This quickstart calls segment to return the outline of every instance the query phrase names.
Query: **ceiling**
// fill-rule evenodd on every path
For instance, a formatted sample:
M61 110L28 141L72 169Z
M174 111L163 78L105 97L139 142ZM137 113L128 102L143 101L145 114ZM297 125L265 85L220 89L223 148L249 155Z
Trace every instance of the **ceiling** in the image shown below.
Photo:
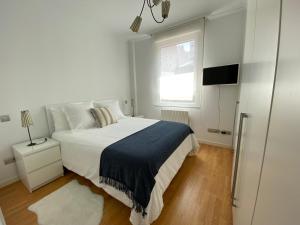
M245 0L171 0L171 7L169 17L163 24L156 24L152 18L149 8L146 7L142 16L143 19L140 31L140 34L148 34L152 32L184 22L190 20L194 18L198 18L202 16L207 16L215 12L218 12L230 8L235 8L240 7L244 4ZM129 27L134 19L139 13L142 6L143 0L124 0L120 1L107 1L101 4L101 9L99 10L105 19L105 24L110 27L113 31L123 35L132 35L131 30L130 32ZM155 14L160 18L161 11L161 7L157 7L155 10Z
M170 0L171 7L168 19L162 24L156 24L151 15L149 8L146 6L142 16L143 20L139 34L133 33L129 28L133 20L139 14L144 0L121 0L117 1L93 0L47 0L43 1L29 0L25 3L21 0L12 0L10 1L0 1L0 15L16 15L14 22L20 22L24 26L29 25L28 29L35 23L43 28L50 27L54 27L60 25L65 29L70 30L75 23L79 30L85 27L90 27L100 33L107 30L117 35L127 39L138 38L145 35L150 34L187 21L205 16L213 15L214 17L227 11L243 7L246 0ZM161 6L155 8L154 13L161 19ZM35 22L32 23L31 19ZM19 17L20 21L17 20Z

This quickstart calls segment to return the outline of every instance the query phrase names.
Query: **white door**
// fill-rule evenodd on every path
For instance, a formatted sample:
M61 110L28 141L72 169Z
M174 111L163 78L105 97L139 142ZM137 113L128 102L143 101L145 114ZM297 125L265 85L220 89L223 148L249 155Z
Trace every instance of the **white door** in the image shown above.
M269 132L258 197L254 216L253 225L300 225L300 23L300 0L282 0L282 15L281 32L279 52L277 72L274 93Z
M243 119L244 125L240 132L242 132L240 148L236 152L240 151L240 156L234 160L239 162L237 169L237 179L232 183L237 185L234 191L234 225L250 225L252 218L257 194L266 139L273 91L277 54L280 16L280 0L249 0L248 3L244 58L242 68L240 100L239 113L246 113L247 117Z

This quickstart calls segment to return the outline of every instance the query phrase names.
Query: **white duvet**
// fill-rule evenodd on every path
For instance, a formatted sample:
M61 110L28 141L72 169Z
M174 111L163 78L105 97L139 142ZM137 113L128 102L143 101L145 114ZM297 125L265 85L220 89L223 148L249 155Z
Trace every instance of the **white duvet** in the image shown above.
M103 150L108 146L128 136L157 122L157 120L153 120L140 118L127 118L120 120L116 123L103 128L86 129L73 131L61 131L53 133L52 137L61 142L61 150L63 165L70 170L92 181L95 185L104 189L109 194L131 208L132 203L123 192L117 190L110 186L99 183L99 175L100 157ZM131 210L130 220L133 225L149 225L159 216L163 207L163 194L166 189L178 171L187 155L194 152L199 147L193 133L187 137L162 166L155 178L156 182L151 194L151 198L146 210L147 214L144 218L140 213L136 213L135 210Z

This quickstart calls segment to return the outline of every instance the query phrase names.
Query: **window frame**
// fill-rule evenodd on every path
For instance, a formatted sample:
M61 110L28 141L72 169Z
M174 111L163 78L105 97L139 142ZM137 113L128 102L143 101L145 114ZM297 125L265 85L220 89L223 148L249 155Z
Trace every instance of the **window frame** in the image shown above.
M200 108L200 100L201 99L200 92L201 85L200 83L202 74L201 72L203 57L202 45L201 41L203 41L201 38L201 31L196 31L185 34L179 35L162 40L157 43L157 55L158 74L157 78L158 98L158 106L180 107L187 108ZM161 66L161 49L164 48L174 46L188 42L192 41L196 42L195 43L195 63L193 91L193 100L189 101L190 100L162 100L160 96L160 88Z

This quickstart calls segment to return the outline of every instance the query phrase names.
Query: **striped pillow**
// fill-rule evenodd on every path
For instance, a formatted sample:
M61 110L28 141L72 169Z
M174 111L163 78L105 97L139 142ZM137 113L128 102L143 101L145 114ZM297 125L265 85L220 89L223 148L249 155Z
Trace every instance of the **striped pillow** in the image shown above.
M91 113L95 119L97 124L97 126L101 128L114 123L117 123L117 119L116 119L108 108L104 107L99 107L95 108L92 108L90 109Z

